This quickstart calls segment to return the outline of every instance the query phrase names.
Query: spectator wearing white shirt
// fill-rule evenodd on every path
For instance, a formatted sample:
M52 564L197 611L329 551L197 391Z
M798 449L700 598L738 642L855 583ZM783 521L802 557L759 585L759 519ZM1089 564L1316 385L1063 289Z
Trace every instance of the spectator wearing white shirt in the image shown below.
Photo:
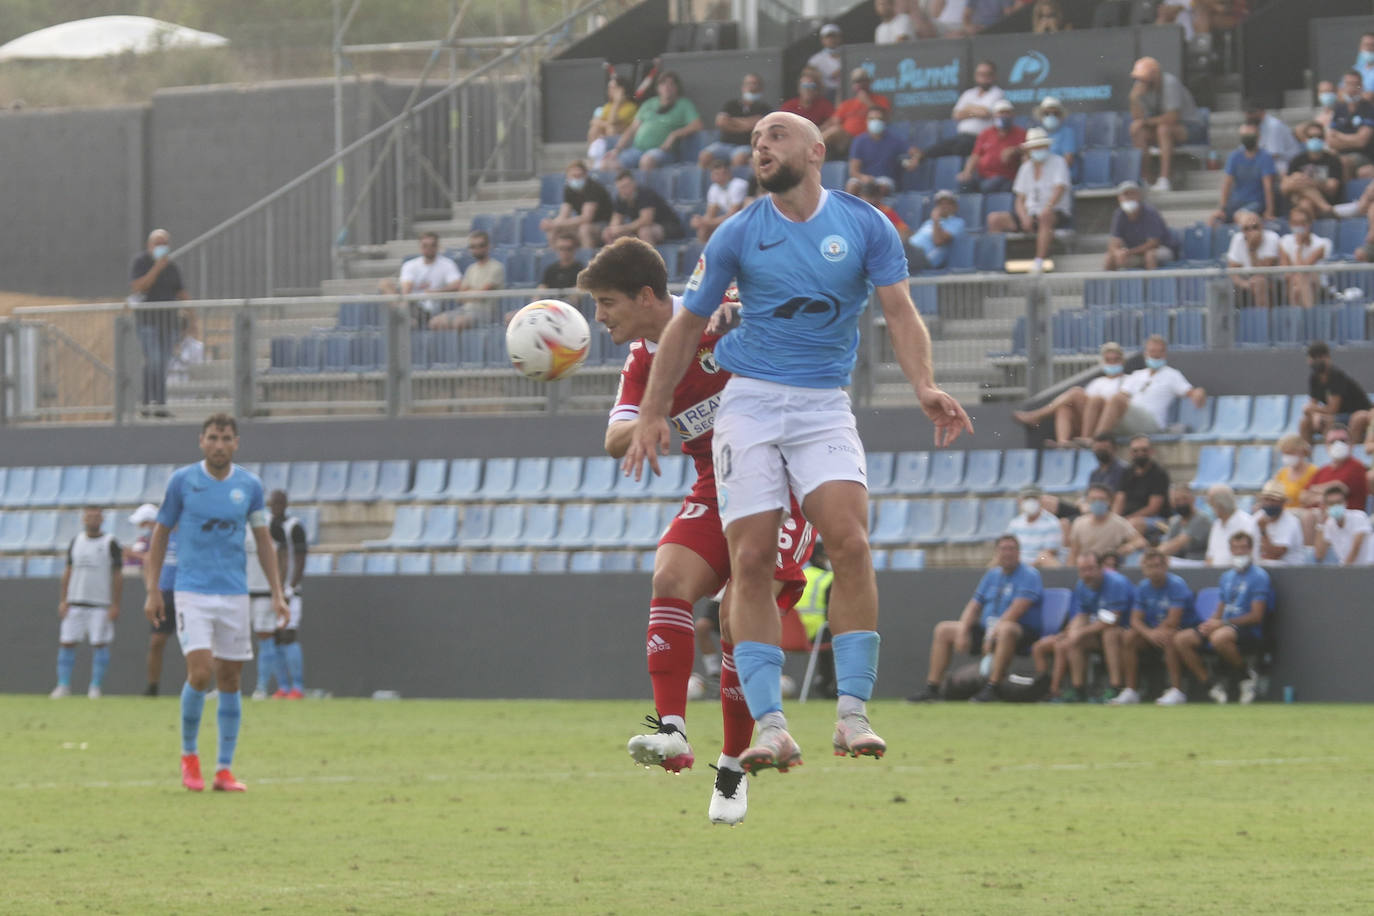
M1043 128L1029 129L1021 147L1026 158L1019 167L1012 187L1015 197L1014 212L999 211L988 215L988 229L992 232L1034 232L1037 237L1032 272L1041 272L1049 252L1055 229L1072 225L1072 205L1071 180L1066 160L1050 151L1051 139Z
M420 256L411 258L403 263L399 275L399 289L402 294L436 291L455 291L459 289L462 277L459 267L451 258L439 253L439 236L433 232L424 232L420 238ZM412 313L421 327L426 326L430 320L442 310L442 302L437 299L425 299L412 304Z
M1108 341L1100 349L1102 375L1089 381L1086 386L1074 386L1061 393L1046 405L1031 411L1019 410L1014 412L1015 419L1028 427L1035 427L1050 417L1054 417L1055 437L1045 442L1046 446L1053 448L1066 448L1074 446L1079 438L1090 437L1097 432L1098 423L1108 402L1120 392L1127 377L1124 371L1124 351L1120 344Z
M1256 125L1258 133L1258 148L1269 153L1280 176L1286 174L1291 160L1304 150L1294 131L1283 121L1257 104L1250 104L1246 110L1245 116L1246 122Z
M1162 0L1156 10L1155 24L1161 25L1176 24L1182 26L1185 41L1192 41L1195 35L1192 10L1192 0Z
M1370 517L1362 510L1347 508L1348 488L1342 482L1334 482L1327 485L1324 495L1323 520L1317 528L1315 540L1316 553L1319 563L1326 558L1328 551L1332 552L1340 566L1367 566L1374 562L1374 537L1371 537Z
M1207 502L1215 516L1209 535L1205 563L1210 566L1229 566L1232 561L1231 538L1238 533L1244 533L1251 538L1253 558L1256 562L1260 559L1258 525L1253 517L1239 510L1234 490L1226 484L1217 484L1207 490Z
M971 154L978 136L986 129L994 125L993 107L996 103L1005 99L1003 90L996 85L997 70L995 65L990 59L978 62L974 70L975 85L961 94L953 108L951 116L957 123L955 136L940 141L914 155L913 162L919 162L921 158L932 158L955 155L965 158Z
M841 47L843 43L842 29L835 23L824 24L819 32L822 48L808 58L807 66L812 67L819 73L823 90L832 102L838 101L841 84L840 76L843 65Z
M1232 270L1231 279L1236 292L1236 307L1269 307L1271 303L1269 276L1233 272L1245 268L1278 266L1280 256L1280 240L1278 234L1265 228L1259 214L1246 210L1240 210L1236 216L1236 223L1240 230L1231 239L1227 254L1227 265Z
M1130 435L1160 433L1167 429L1169 412L1177 398L1186 396L1198 407L1205 406L1206 394L1204 389L1192 385L1181 372L1167 364L1167 342L1161 335L1150 335L1144 347L1146 367L1131 374L1122 386L1122 390L1108 402L1099 421L1099 431L1111 431L1118 435Z
M1297 514L1285 508L1286 490L1276 481L1272 480L1265 484L1259 496L1257 507L1253 514L1259 534L1259 552L1261 565L1287 565L1304 563L1305 551L1303 525Z
M705 214L692 215L690 225L696 230L698 242L705 243L718 226L726 219L741 209L748 194L748 183L744 178L733 177L729 163L723 159L716 159L711 166L712 183L706 194L707 206Z
M1019 543L1020 561L1025 564L1038 567L1060 566L1059 554L1063 546L1063 528L1059 520L1043 508L1041 500L1044 494L1039 487L1031 486L1022 489L1019 494L1020 513L1012 519L1004 533L1015 537Z
M932 0L930 7L930 16L940 38L956 38L964 36L964 25L967 0Z
M897 13L894 0L874 0L874 9L880 21L874 32L874 45L888 45L908 41L916 37L910 17L905 13Z
M1289 218L1291 232L1280 239L1280 264L1284 266L1309 266L1328 260L1331 255L1332 247L1331 240L1312 234L1311 218L1304 209L1293 209ZM1322 275L1314 273L1295 273L1286 275L1286 282L1290 304L1309 308L1314 305L1323 279Z

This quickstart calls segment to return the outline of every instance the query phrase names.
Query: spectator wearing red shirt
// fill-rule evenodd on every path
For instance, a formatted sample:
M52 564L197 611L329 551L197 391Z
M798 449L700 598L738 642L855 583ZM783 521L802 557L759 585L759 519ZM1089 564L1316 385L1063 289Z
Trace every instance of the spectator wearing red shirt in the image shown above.
M852 138L867 131L868 110L876 105L891 113L891 101L881 94L870 92L872 77L863 67L857 67L851 73L849 79L854 95L840 103L833 115L819 127L828 150L827 159L846 160Z
M1325 440L1330 462L1317 470L1303 496L1304 506L1321 508L1328 483L1342 482L1347 488L1347 509L1364 511L1368 494L1367 467L1351 455L1350 433L1344 425L1335 424L1327 430Z
M989 193L1010 190L1020 163L1021 145L1026 139L1025 130L1012 122L1013 104L1006 100L1000 100L992 107L996 123L979 134L967 163L958 176L960 192L969 193L976 192Z
M882 184L876 180L869 179L859 183L857 187L857 195L871 205L890 220L903 239L911 234L911 229L894 209L884 202Z
M798 96L783 102L781 107L782 111L796 114L809 120L820 127L835 114L834 106L822 91L822 80L819 71L809 66L802 69L798 85Z

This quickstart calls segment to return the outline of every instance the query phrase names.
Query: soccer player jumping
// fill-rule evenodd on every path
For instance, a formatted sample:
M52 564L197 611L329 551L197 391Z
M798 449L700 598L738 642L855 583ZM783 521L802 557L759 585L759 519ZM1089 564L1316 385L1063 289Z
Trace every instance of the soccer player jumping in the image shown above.
M835 575L829 612L839 700L833 743L835 754L881 757L887 746L869 724L865 705L875 684L879 651L877 591L867 537L866 461L847 392L859 340L858 319L875 287L894 353L924 412L936 425L936 446L946 445L972 426L962 406L934 384L929 333L911 301L901 238L882 214L856 197L823 188L819 177L826 149L814 124L794 114L776 112L763 117L752 132L753 162L759 184L769 194L723 224L710 239L688 284L683 304L663 333L623 463L624 472L639 476L646 460L655 471L670 442L667 420L674 387L691 363L698 340L732 279L739 284L741 325L718 343L715 358L732 373L717 411L713 449L720 514L729 548L732 575L734 656L750 712L761 727L754 743L740 758L745 771L799 764L802 752L788 732L782 712L780 626L770 593L779 527L791 491L801 497L803 511L826 545Z
M214 414L205 421L198 441L205 460L179 469L172 475L158 515L144 567L147 596L144 614L157 625L166 613L158 583L171 529L178 528L178 563L175 581L176 628L189 673L181 695L182 743L182 785L195 792L205 788L196 747L202 710L213 675L218 689L218 760L212 788L221 791L245 791L230 770L238 736L241 713L240 674L244 662L253 656L246 567L245 530L251 528L262 570L267 577L277 618L284 627L290 615L281 584L274 546L267 528L262 483L257 476L231 462L239 443L236 421L226 414Z

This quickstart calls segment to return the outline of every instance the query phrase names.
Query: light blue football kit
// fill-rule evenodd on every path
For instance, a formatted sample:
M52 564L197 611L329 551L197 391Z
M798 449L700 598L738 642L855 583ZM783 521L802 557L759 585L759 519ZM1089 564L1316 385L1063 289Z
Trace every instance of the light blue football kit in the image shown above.
M1143 612L1145 626L1152 628L1158 627L1164 622L1171 608L1178 607L1183 610L1178 626L1180 630L1195 626L1198 622L1194 609L1194 596L1187 584L1180 576L1169 572L1165 585L1161 588L1156 588L1147 577L1136 585L1134 609Z

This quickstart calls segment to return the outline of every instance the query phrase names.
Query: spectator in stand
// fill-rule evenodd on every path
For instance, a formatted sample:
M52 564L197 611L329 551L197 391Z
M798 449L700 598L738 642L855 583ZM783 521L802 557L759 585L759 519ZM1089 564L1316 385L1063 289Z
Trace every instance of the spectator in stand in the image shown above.
M1369 516L1361 509L1347 508L1348 490L1343 483L1336 481L1326 485L1324 496L1322 523L1316 528L1315 546L1318 562L1325 562L1329 550L1337 564L1344 566L1367 566L1374 562L1374 538L1371 533Z
M1170 493L1171 508L1173 512L1159 546L1160 551L1180 561L1179 565L1199 566L1204 565L1208 540L1212 524L1206 515L1196 512L1192 492L1186 483L1179 482L1172 485Z
M1362 262L1374 261L1374 181L1367 185L1357 201L1339 204L1332 209L1339 218L1363 216L1369 221L1369 228L1363 241L1354 254L1355 260Z
M1305 149L1292 158L1280 183L1280 190L1294 211L1303 210L1313 219L1336 216L1334 208L1344 198L1343 165L1339 157L1327 148L1325 138L1326 132L1322 125L1313 122L1302 127Z
M784 102L781 107L782 111L796 114L811 121L819 127L834 115L834 106L823 93L820 72L809 65L804 67L799 78L797 96Z
M1302 522L1298 514L1285 508L1286 495L1284 487L1274 479L1265 484L1261 491L1253 514L1258 532L1260 562L1264 565L1281 565L1300 564L1305 561L1305 540Z
M506 285L504 264L491 256L490 236L484 230L471 232L468 239L468 249L474 260L463 274L456 288L461 292L478 292L505 289ZM446 329L462 330L483 324L495 324L501 316L501 304L498 298L480 298L467 301L460 308L429 315L428 328L435 330Z
M1374 175L1374 104L1364 98L1362 77L1356 70L1346 72L1341 81L1339 97L1331 107L1330 122L1328 126L1327 143L1343 160L1346 180Z
M136 331L144 357L142 396L145 414L151 413L157 416L171 416L166 407L166 384L167 366L180 340L177 308L141 308L136 311L134 318ZM170 258L170 234L164 229L155 229L148 236L145 250L135 257L131 269L130 304L184 301L190 298L184 286L178 267Z
M995 64L987 59L978 63L974 70L974 86L960 94L952 111L952 118L957 121L955 136L940 141L918 154L917 159L955 155L967 158L972 152L977 140L984 131L994 126L994 106L1005 99L1003 90L996 85L997 70Z
M1106 342L1100 349L1102 375L1091 380L1086 387L1074 386L1064 391L1047 404L1032 411L1017 410L1013 414L1016 420L1029 427L1035 427L1050 417L1054 417L1055 437L1044 442L1047 448L1068 448L1076 445L1078 439L1090 436L1095 430L1106 403L1119 392L1126 378L1124 371L1124 351L1118 342Z
M978 136L963 168L957 177L961 193L989 193L1009 190L1016 175L1022 152L1021 147L1026 138L1026 131L1014 124L1012 103L1003 99L993 104L994 123Z
M1296 509L1302 507L1302 494L1309 486L1318 469L1309 460L1311 449L1307 439L1299 434L1292 433L1282 436L1277 442L1275 448L1279 452L1280 466L1274 479L1285 491L1285 506L1290 509Z
M1347 507L1352 510L1364 510L1368 496L1367 468L1351 454L1351 439L1349 430L1343 425L1336 423L1329 426L1326 432L1325 439L1330 462L1318 468L1303 496L1304 506L1318 509L1325 504L1325 494L1329 484L1339 482L1346 487Z
M1231 281L1236 293L1236 307L1241 308L1252 306L1266 308L1272 304L1271 276L1238 272L1245 268L1278 266L1280 254L1280 239L1276 232L1266 229L1259 215L1249 210L1241 210L1237 220L1238 232L1232 236L1227 254L1227 264L1231 271Z
M623 236L633 235L652 245L683 238L684 232L679 216L668 203L653 189L637 183L632 172L623 169L615 179L615 201L611 220L603 233L603 242L608 244Z
M648 170L677 162L676 144L682 139L701 130L703 125L695 105L682 94L681 80L675 72L667 71L658 76L655 99L648 100L640 106L632 123L621 135L601 167Z
M1032 32L1036 34L1045 33L1051 33L1068 30L1073 27L1066 20L1060 0L1035 0L1031 14Z
M1327 80L1322 80L1317 85L1316 93L1317 101L1317 106L1311 119L1299 123L1294 132L1297 137L1301 138L1306 136L1306 128L1313 123L1320 124L1325 130L1330 131L1335 114L1335 107L1339 101L1339 96L1334 82Z
M964 37L964 28L965 14L969 0L931 0L928 14L939 38L955 38Z
M870 92L872 81L871 74L861 66L850 72L850 84L854 94L839 105L832 116L820 129L828 151L828 158L833 160L846 159L852 140L867 130L868 113L874 106L890 112L892 104L884 95Z
M1191 125L1199 124L1199 114L1192 95L1176 75L1163 72L1159 63L1154 57L1142 57L1134 63L1131 73L1134 84L1130 94L1131 123L1130 132L1133 144L1147 154L1157 149L1159 153L1159 175L1151 189L1158 191L1172 190L1170 179L1172 155L1175 145L1186 141Z
M585 265L576 259L578 244L576 237L570 232L565 232L556 238L553 247L558 259L544 268L538 288L544 290L575 290L577 286L576 278Z
M915 36L915 31L910 17L904 12L900 13L896 11L894 0L874 0L874 10L880 22L875 28L873 43L879 45L888 45L911 41Z
M948 262L949 253L954 241L966 234L967 228L964 220L957 215L958 197L951 191L943 190L935 193L931 215L907 240L907 253L910 273L915 274L922 271L943 269Z
M1113 499L1112 511L1126 519L1142 535L1151 530L1158 530L1158 525L1168 516L1169 473L1154 459L1150 438L1144 435L1137 435L1129 442L1131 465Z
M744 207L748 192L748 182L743 178L733 176L730 164L725 159L716 159L711 166L711 184L706 193L707 206L704 214L694 214L690 220L691 227L696 230L697 239L704 244L719 225L726 219Z
M1013 7L1013 0L966 0L963 16L963 33L970 38L1002 20Z
M958 620L940 621L934 628L926 685L923 691L910 698L912 702L940 700L942 682L954 652L961 654L975 651L992 659L986 685L972 698L979 702L997 700L996 688L1006 674L1018 648L1029 648L1039 637L1043 585L1039 571L1020 560L1020 546L1014 536L1005 533L996 542L995 566L985 573Z
M1148 546L1145 540L1128 521L1110 510L1114 493L1103 484L1094 484L1089 487L1087 493L1088 513L1075 518L1070 527L1068 563L1073 566L1084 554L1101 555L1107 553L1125 556L1136 550L1144 549Z
M1218 207L1209 218L1212 225L1232 222L1241 210L1261 214L1265 220L1275 219L1274 184L1277 170L1273 159L1268 152L1258 148L1259 135L1257 126L1247 122L1240 127L1240 147L1232 151L1227 158Z
M1179 252L1180 242L1177 236L1165 223L1159 211L1143 201L1141 188L1135 181L1127 180L1117 186L1118 208L1113 214L1109 232L1108 249L1103 269L1108 271L1141 268L1153 270L1174 260Z
M594 110L589 126L587 138L588 145L587 160L598 163L634 121L638 106L630 97L629 88L622 77L612 74L608 79L605 102Z
M1036 237L1035 254L1031 269L1032 274L1042 272L1051 247L1056 229L1072 227L1073 196L1068 168L1063 158L1050 151L1050 139L1041 128L1030 128L1021 147L1028 159L1019 166L1012 189L1014 193L1014 211L988 214L988 229L993 232L1034 232Z
M726 101L715 119L715 126L719 133L719 139L703 148L698 158L698 167L707 168L714 160L724 158L733 166L743 166L749 163L751 156L750 138L754 125L766 114L772 112L773 106L763 98L764 82L757 73L747 73L742 79L740 97Z
M566 168L562 202L556 214L540 221L540 228L547 236L550 247L556 247L556 240L567 232L572 232L583 248L599 248L602 231L611 218L612 204L610 195L604 186L590 177L585 162L575 159Z
M1330 259L1332 250L1331 240L1312 234L1312 219L1305 210L1295 208L1289 216L1290 233L1280 238L1280 264L1284 266L1310 266ZM1324 278L1321 274L1307 272L1288 274L1285 279L1289 303L1306 308L1312 307L1318 299Z
M832 103L839 97L840 87L840 76L843 64L841 46L843 42L842 29L834 22L823 25L819 32L822 48L808 58L807 66L814 69L820 77L821 89Z
M910 234L910 228L896 211L884 201L884 186L876 180L866 180L859 184L856 192L858 196L886 216L897 230L900 236L904 237Z
M1062 105L1057 98L1051 96L1043 99L1037 109L1036 114L1040 126L1050 138L1050 148L1051 152L1064 158L1075 183L1081 175L1081 163L1079 157L1079 143L1077 133L1065 123L1065 113Z
M887 131L888 111L884 108L876 105L869 108L867 114L866 131L853 138L849 150L847 192L857 194L861 185L869 181L876 181L888 195L896 191L897 178L905 160L908 169L914 166L912 157L918 150L914 147L907 147L893 134Z
M1369 425L1371 417L1371 402L1365 389L1345 372L1333 364L1328 344L1323 341L1315 341L1307 347L1307 359L1310 370L1309 381L1309 400L1304 407L1298 433L1309 443L1315 436L1324 435L1333 425L1342 424L1349 427L1348 441L1359 441Z
M1134 599L1128 625L1121 636L1121 659L1125 688L1110 702L1114 705L1127 705L1139 703L1141 699L1138 680L1140 652L1146 649L1162 658L1180 628L1196 626L1197 622L1194 606L1194 595L1181 577L1169 571L1169 557L1158 550L1148 550L1141 561L1142 579L1134 588ZM1181 678L1174 670L1171 674L1171 687L1158 702L1165 706L1176 702L1170 694L1181 694Z
M426 232L421 234L419 241L420 256L407 259L402 264L396 288L384 288L384 292L397 292L407 294L431 291L440 292L459 291L463 275L456 262L439 251L440 239L436 232ZM428 299L409 303L413 322L422 329L428 326L431 320L443 311L444 302L437 299Z
M1015 537L1020 545L1020 559L1023 564L1039 567L1051 567L1060 565L1059 554L1064 545L1063 531L1058 519L1044 509L1042 504L1043 492L1039 487L1030 486L1022 489L1019 494L1019 514L1012 519L1007 528L1005 534Z
M1363 90L1367 99L1374 95L1374 33L1366 32L1361 36L1356 61L1353 68L1361 77Z
M1234 490L1227 484L1215 484L1207 490L1206 499L1214 518L1209 534L1206 558L1207 566L1224 566L1229 564L1232 553L1230 545L1232 536L1238 533L1245 533L1251 540L1255 560L1258 560L1258 528L1253 517L1239 510Z
M1281 176L1288 172L1291 160L1304 150L1297 134L1283 121L1265 110L1262 106L1252 103L1247 106L1245 114L1245 124L1254 126L1258 134L1258 148L1270 155L1274 162L1277 173Z
M1186 396L1198 407L1205 406L1206 390L1191 385L1181 371L1167 365L1167 342L1160 334L1148 337L1144 346L1146 367L1130 374L1122 387L1122 391L1108 403L1099 422L1098 432L1112 431L1119 435L1142 433L1151 434L1164 432L1168 425L1169 414L1177 398Z
M1193 628L1179 630L1172 643L1172 652L1165 654L1171 677L1182 674L1178 664L1186 666L1216 703L1225 703L1237 695L1243 704L1253 701L1257 678L1255 671L1246 669L1244 654L1262 647L1264 616L1274 607L1274 594L1269 574L1253 562L1254 545L1252 534L1238 530L1230 539L1226 564L1231 567L1221 574L1219 601L1214 615ZM1205 643L1210 646L1229 670L1219 679L1210 678L1199 654ZM1170 706L1185 702L1185 697L1178 697Z
M1195 30L1192 11L1193 0L1162 0L1155 9L1155 24L1160 25L1178 24L1183 28L1185 42L1191 42L1195 36Z
M1063 702L1080 702L1086 700L1087 653L1096 647L1102 650L1108 674L1109 686L1099 698L1100 702L1109 702L1117 696L1123 684L1120 653L1123 628L1134 603L1134 589L1124 575L1103 565L1101 554L1085 551L1074 561L1080 577L1072 592L1069 624L1055 643L1051 695ZM1071 685L1061 691L1060 687L1066 667L1070 673Z

